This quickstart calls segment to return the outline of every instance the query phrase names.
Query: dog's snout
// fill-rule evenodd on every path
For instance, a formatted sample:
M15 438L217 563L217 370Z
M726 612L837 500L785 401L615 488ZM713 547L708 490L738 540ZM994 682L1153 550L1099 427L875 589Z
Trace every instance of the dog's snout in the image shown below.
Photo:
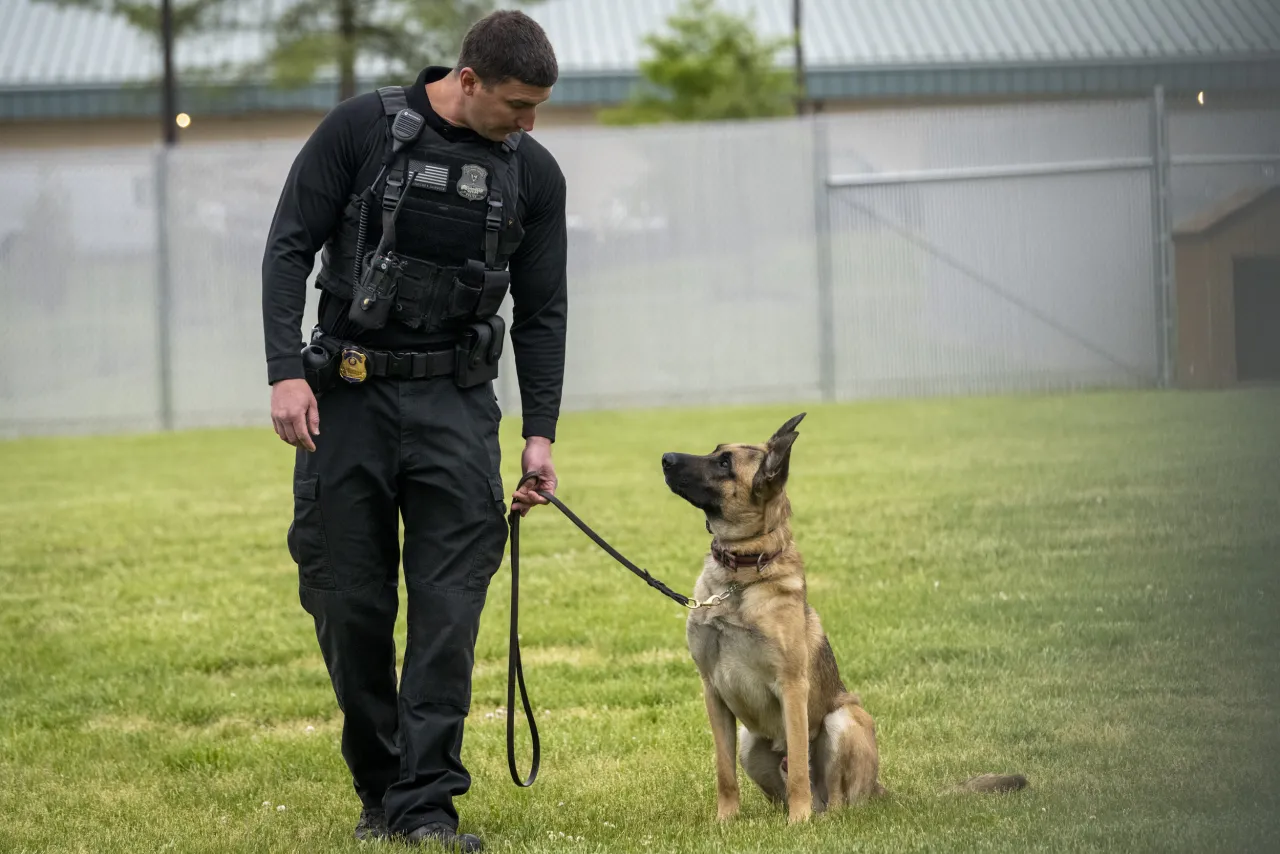
M663 454L661 460L663 469L665 470L669 469L675 465L677 461L677 455L669 452Z

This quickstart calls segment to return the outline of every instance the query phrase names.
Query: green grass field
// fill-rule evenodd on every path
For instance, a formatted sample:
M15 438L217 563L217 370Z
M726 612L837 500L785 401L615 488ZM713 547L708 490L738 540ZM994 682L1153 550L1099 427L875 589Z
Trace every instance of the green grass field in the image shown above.
M496 577L480 635L474 701L464 751L475 785L459 803L464 829L483 834L491 851L1280 851L1280 391L1206 394L1141 393L810 406L791 462L794 527L809 570L809 598L822 615L845 679L879 722L883 780L892 797L791 828L743 776L742 816L726 826L716 825L711 741L694 668L684 648L684 611L612 561L553 508L538 508L522 523L522 647L543 746L541 778L527 791L510 782L504 750L509 573ZM26 852L316 852L368 850L350 837L359 808L338 750L340 719L286 549L292 452L267 429L146 436L13 441L0 447L0 851ZM666 450L707 451L719 441L761 441L799 407L565 414L556 451L563 500L629 557L681 592L689 592L708 541L699 516L663 487L658 458ZM1033 788L1011 796L940 795L943 788L986 770L1025 772ZM503 423L507 490L517 475L519 418ZM531 752L521 716L518 763L527 772Z

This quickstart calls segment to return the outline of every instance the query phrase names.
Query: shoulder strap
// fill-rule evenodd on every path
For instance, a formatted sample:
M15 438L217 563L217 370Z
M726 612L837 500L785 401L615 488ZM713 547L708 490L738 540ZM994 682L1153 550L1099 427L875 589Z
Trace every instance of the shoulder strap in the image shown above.
M390 120L383 129L388 143L388 151L384 159L384 165L390 165L397 154L417 141L425 125L425 119L418 113L409 107L403 87L395 86L381 87L377 91L383 107L384 116Z
M382 168L368 188L360 195L360 215L353 267L353 284L358 286L362 279L364 258L364 237L370 205L376 197L376 188L396 158L410 142L416 140L424 124L422 117L408 107L404 86L386 86L376 89L386 120L384 127L385 151ZM395 178L395 170L388 176L383 189L383 235L376 253L394 246L394 223L404 181L404 157L401 156L400 176ZM396 136L409 138L403 142Z
M386 86L378 89L377 93L383 105L384 115L389 116L395 116L400 110L408 108L407 100L402 86Z
M500 231L504 229L503 220L516 215L520 187L519 168L520 159L515 153L516 144L509 147L505 141L499 144L499 151L493 159L496 170L490 181L488 194L484 244L486 269L497 269L497 256ZM504 193L504 183L509 191Z
M387 86L378 88L377 93L382 103L384 115L390 120L385 130L388 144L384 167L391 167L384 184L382 211L383 233L378 251L392 251L395 242L394 231L395 218L406 195L406 184L414 178L411 172L406 175L408 167L406 149L419 138L425 125L421 116L409 108L403 86Z

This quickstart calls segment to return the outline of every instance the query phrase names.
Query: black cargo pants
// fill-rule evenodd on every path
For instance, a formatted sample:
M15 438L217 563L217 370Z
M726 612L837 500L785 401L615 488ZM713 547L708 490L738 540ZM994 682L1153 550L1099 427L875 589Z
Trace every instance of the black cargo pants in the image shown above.
M499 408L490 383L460 390L448 376L421 380L370 379L352 386L341 380L319 397L320 431L314 452L298 449L294 477L294 519L288 531L288 548L299 569L300 603L314 619L317 637L344 720L341 749L364 807L385 807L391 831L406 831L437 820L457 829L458 818L452 799L468 791L471 779L460 758L465 718L469 710L475 641L489 582L502 561L507 537L506 507L500 475ZM399 521L404 518L404 572L407 596L407 635L403 670L397 691L393 631L398 609Z

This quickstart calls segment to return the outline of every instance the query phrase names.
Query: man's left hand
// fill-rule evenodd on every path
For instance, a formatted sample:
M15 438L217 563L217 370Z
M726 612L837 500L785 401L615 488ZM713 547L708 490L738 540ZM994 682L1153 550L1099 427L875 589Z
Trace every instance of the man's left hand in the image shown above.
M527 438L521 461L522 476L534 472L538 474L537 479L528 481L513 493L512 509L518 511L523 518L533 505L550 503L534 490L539 490L554 494L557 484L557 480L552 459L550 440L544 437L531 436Z

